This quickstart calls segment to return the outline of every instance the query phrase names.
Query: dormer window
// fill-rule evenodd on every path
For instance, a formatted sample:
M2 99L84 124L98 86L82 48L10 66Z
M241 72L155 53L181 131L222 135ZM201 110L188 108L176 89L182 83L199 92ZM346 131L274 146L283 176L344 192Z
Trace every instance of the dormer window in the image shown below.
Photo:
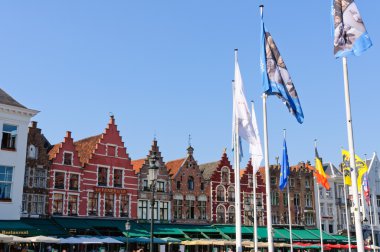
M188 190L192 190L190 191L194 190L194 179L191 175L188 179Z
M229 171L227 167L223 167L221 173L222 184L223 183L228 183L229 181Z
M63 160L63 164L66 165L72 165L73 161L73 153L71 152L64 152Z
M17 148L15 148L17 133L17 126L5 124L4 123L3 128L2 139L1 148L7 150L14 150Z

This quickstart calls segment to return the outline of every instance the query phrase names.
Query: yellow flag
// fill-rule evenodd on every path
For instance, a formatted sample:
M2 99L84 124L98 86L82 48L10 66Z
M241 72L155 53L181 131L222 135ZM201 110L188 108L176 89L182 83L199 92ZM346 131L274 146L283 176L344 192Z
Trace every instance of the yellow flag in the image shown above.
M349 162L350 156L348 151L342 149L342 158L343 156L342 170L344 178L344 184L350 186L352 185L350 169Z
M355 163L358 173L357 180L357 184L358 192L361 192L362 182L362 178L364 174L368 171L368 168L366 164L361 158L356 155L355 156ZM349 163L350 157L350 153L346 150L342 150L342 152L344 163ZM345 170L345 169L346 168L342 169ZM346 176L345 179L346 181Z

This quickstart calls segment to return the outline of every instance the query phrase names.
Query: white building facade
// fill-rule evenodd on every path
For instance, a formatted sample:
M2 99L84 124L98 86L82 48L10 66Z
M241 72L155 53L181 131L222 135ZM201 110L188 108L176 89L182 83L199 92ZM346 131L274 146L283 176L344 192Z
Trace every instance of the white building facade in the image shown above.
M38 113L38 111L29 109L19 103L2 90L0 88L0 127L2 131L0 138L1 147L0 150L0 219L5 220L16 220L20 219L22 204L23 187L24 179L27 142L28 126L31 118Z

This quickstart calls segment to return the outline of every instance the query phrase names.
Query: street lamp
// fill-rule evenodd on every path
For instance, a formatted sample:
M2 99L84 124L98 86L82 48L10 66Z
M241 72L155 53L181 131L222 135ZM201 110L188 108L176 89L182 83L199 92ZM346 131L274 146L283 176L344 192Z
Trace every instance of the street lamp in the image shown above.
M155 198L154 194L156 189L155 186L159 168L160 165L159 160L156 154L156 152L153 152L149 159L149 171L148 180L151 190L152 194L151 203L151 221L150 240L150 252L154 251L153 243L154 223L154 214Z
M126 252L130 251L128 250L129 240L128 241L129 235L129 231L131 228L131 226L129 220L125 223L125 229L127 233L127 239L126 248Z

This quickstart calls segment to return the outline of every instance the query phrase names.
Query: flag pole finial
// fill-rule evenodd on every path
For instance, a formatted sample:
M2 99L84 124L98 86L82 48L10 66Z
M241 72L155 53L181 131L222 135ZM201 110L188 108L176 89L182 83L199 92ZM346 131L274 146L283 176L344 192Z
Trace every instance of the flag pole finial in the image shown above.
M317 145L317 139L314 139L314 146L316 149Z
M259 4L260 12L261 17L263 14L264 5L262 3L260 6Z
M286 129L283 129L283 134L285 140L286 138Z

